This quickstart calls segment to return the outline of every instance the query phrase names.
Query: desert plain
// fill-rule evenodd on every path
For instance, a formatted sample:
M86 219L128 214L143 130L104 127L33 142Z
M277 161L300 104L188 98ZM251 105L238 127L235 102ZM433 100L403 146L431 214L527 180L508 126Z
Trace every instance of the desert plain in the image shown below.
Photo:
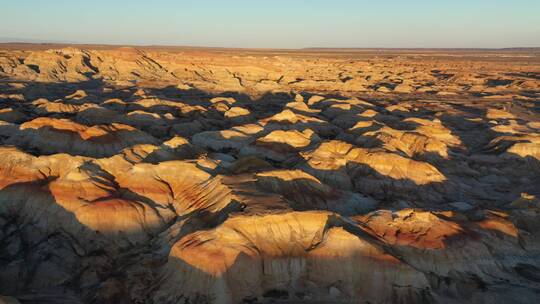
M3 303L540 303L540 49L471 50L365 49L317 49L289 50L61 45L0 44L0 299Z

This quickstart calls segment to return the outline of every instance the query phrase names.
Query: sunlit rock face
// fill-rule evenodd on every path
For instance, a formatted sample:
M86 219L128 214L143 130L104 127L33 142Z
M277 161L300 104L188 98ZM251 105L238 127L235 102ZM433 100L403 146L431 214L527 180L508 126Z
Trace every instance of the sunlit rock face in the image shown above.
M109 48L70 48L41 49L30 46L23 50L0 50L0 303L540 303L540 88L538 55L531 53L390 52L272 51Z

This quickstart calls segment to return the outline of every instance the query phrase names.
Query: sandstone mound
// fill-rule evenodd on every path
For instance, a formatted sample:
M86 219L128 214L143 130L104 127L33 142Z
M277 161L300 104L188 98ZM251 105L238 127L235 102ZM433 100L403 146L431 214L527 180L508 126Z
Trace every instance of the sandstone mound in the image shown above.
M434 167L428 163L417 161L391 153L374 151L360 148L355 148L351 145L340 141L330 141L322 143L317 149L303 154L306 162L299 167L327 183L340 189L349 190L356 189L370 194L387 195L391 192L396 195L407 189L411 190L423 186L444 182L447 178Z
M492 140L486 148L486 149L500 153L504 153L504 157L515 157L522 158L531 157L540 160L540 135L518 135L516 136L500 136Z
M256 175L257 181L257 185L261 190L283 195L289 201L291 206L298 210L303 210L318 209L335 211L342 214L361 214L371 210L376 207L376 201L368 197L351 192L336 189L322 183L314 177L300 170L275 170L260 173Z
M246 125L235 127L231 129L222 131L209 131L196 134L193 138L193 143L197 145L215 150L230 149L239 149L253 141L256 134L262 131L263 129L259 124L251 124L250 125Z
M31 121L21 124L19 130L10 137L8 142L26 149L42 154L67 153L69 154L96 157L104 157L111 156L119 152L123 148L142 143L157 143L156 139L149 135L139 130L126 125L118 124L114 123L110 125L99 125L90 127L75 123L69 120L63 119L38 118Z
M168 281L158 293L165 300L172 299L180 295L190 298L197 294L205 298L219 298L225 301L236 302L257 298L292 300L344 301L356 299L355 294L361 294L372 301L398 301L409 297L421 299L421 292L414 295L398 292L382 292L382 290L394 290L390 282L398 282L415 277L413 288L419 291L428 286L428 281L424 276L385 252L381 246L371 241L361 239L340 227L327 227L331 216L327 213L292 213L280 215L269 215L261 217L236 217L229 220L214 230L188 235L175 244L164 270ZM360 280L352 280L344 284L333 285L339 277L352 275L359 278L370 273L377 273L377 280L364 281ZM391 269L400 269L398 278ZM189 281L182 280L186 276L191 277ZM288 245L291 240L295 240L292 246ZM322 289L318 286L329 286Z

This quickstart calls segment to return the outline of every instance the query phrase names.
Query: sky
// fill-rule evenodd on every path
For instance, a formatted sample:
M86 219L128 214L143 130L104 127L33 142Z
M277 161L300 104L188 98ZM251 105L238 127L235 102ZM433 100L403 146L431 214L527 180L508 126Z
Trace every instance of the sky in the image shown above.
M277 0L270 1L244 0L25 0L0 0L0 39L87 43L142 45L171 45L227 47L276 48L330 47L401 48L491 48L514 47L540 47L540 0L381 0L375 1L353 0Z

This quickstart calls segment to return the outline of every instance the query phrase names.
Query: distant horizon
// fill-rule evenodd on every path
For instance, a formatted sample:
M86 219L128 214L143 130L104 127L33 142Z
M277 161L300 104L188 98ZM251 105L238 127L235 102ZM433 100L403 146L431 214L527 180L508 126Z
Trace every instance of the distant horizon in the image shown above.
M144 1L140 0L120 1L19 0L3 3L3 15L0 19L0 37L37 41L68 42L78 44L127 45L192 46L235 48L264 48L287 49L318 48L389 48L494 49L520 47L540 47L540 1L534 0L461 0L447 1L413 0L408 1L392 0L377 2L362 0L275 0L270 2L241 0L220 1L214 0L183 1L167 0Z
M275 47L242 47L220 46L195 45L169 44L129 44L107 43L68 42L49 40L40 40L17 38L7 39L0 36L0 45L18 44L39 45L92 46L128 47L161 47L184 48L217 49L226 49L267 50L271 49L280 50L362 50L525 50L536 49L540 50L540 46L521 46L499 47L379 47L375 46L357 47L345 47L323 46L312 46L291 48Z

